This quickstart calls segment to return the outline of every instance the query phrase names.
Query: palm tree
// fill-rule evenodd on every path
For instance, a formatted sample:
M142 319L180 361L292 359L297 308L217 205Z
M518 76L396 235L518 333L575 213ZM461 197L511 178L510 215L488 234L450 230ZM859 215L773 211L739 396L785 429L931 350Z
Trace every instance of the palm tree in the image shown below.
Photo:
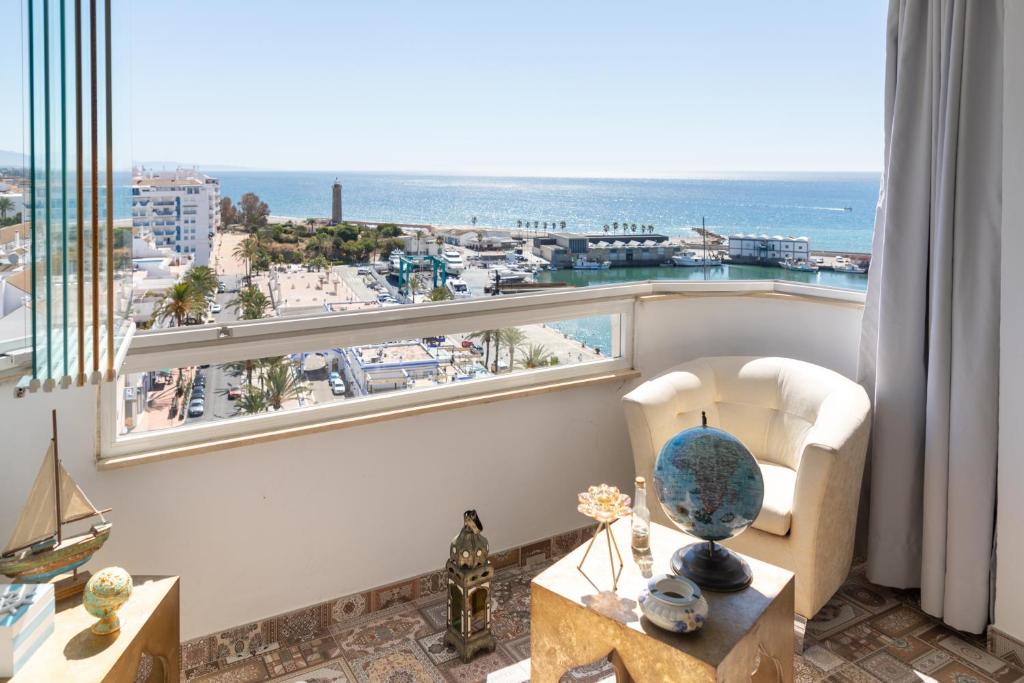
M547 351L546 347L542 344L529 344L525 353L519 362L520 367L527 369L531 369L540 367L550 365L553 358L553 355Z
M490 367L491 344L496 340L498 333L496 330L483 330L485 331L474 332L468 335L468 339L479 339L485 346L485 367Z
M517 228L521 229L523 226L523 222L520 218L520 220L517 220Z
M253 286L249 286L239 291L236 297L225 304L240 314L241 319L246 320L262 319L271 308L271 304L270 299L258 288Z
M607 224L606 223L603 227L603 231L607 234L610 230L610 226Z
M154 318L162 323L169 319L173 320L175 325L182 326L187 318L193 313L205 307L205 301L200 293L198 292L186 282L179 282L168 288L164 295L164 300L159 304L154 312Z
M567 224L565 223L567 222L563 220L559 222L559 226L561 230L565 230Z
M247 237L237 244L233 252L234 257L244 261L246 265L246 275L247 279L251 279L252 269L253 263L261 257L264 251L258 239L253 237Z
M203 299L216 292L218 288L218 278L216 272L208 266L195 266L186 272L182 280L195 290Z
M429 300L435 302L453 299L454 295L449 291L447 287L440 287L440 286L431 290L429 296Z
M307 226L307 232L313 232L313 229L316 224L316 219L312 218L308 218L305 222Z
M263 372L263 376L266 398L274 410L281 410L284 400L297 399L305 396L308 392L306 386L297 378L295 368L291 363L282 363L271 366Z
M6 220L8 212L12 210L14 206L12 200L7 197L0 197L0 220Z
M617 222L613 222L612 226L613 230L616 234L619 228L619 223Z
M235 403L235 409L237 414L245 414L249 415L256 414L268 411L270 405L266 394L255 387L247 385L245 389Z
M638 228L637 224L633 223L631 226L631 230L635 235L638 229Z
M332 246L332 240L326 235L320 233L316 233L309 238L305 245L305 252L313 257L326 257Z
M517 327L502 328L499 333L509 352L509 365L510 371L515 365L515 355L517 350L522 347L526 340L526 336L524 332Z

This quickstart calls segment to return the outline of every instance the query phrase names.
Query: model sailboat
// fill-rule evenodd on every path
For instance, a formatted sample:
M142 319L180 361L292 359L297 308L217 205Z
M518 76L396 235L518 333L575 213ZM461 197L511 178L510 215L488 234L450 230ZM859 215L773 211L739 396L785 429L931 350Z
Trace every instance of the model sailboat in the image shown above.
M106 542L113 524L106 521L102 513L111 511L97 509L63 467L58 456L56 411L53 411L53 431L52 438L28 499L22 510L10 541L0 555L0 572L18 582L40 583L48 581L56 576L79 568ZM64 525L92 518L99 517L100 521L84 533L65 538L62 529Z

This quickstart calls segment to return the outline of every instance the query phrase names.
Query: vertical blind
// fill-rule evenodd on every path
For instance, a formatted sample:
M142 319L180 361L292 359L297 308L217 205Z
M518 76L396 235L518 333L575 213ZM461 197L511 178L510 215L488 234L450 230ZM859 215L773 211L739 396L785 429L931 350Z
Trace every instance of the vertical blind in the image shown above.
M126 170L131 165L115 151L115 132L124 97L114 100L127 59L117 53L116 36L124 34L115 23L115 0L24 0L26 88L25 92L28 192L26 202L31 241L29 310L32 350L31 389L76 385L114 378L116 353L130 327L132 225L115 221L118 207L129 203L130 179Z

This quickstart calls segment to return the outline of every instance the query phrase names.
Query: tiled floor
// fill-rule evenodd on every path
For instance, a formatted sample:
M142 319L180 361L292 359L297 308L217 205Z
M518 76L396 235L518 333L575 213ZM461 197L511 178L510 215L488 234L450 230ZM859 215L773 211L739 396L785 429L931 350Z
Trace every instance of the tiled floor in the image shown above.
M426 681L470 682L486 680L488 674L529 658L529 587L531 578L553 561L542 556L527 566L506 567L497 572L493 587L493 632L499 644L497 651L464 664L442 643L446 598L441 592L388 606L376 611L343 621L313 615L291 626L282 625L276 641L262 646L256 653L222 659L218 664L190 672L190 680L198 682L305 681L321 683L348 681L395 683ZM796 657L796 682L910 682L919 680L962 683L1024 681L1024 663L1004 661L987 653L982 638L952 631L918 610L914 592L898 592L870 585L855 571L846 585L805 629L798 621L797 631L805 630L803 655ZM597 681L607 677L607 670L596 666L563 679L572 682Z

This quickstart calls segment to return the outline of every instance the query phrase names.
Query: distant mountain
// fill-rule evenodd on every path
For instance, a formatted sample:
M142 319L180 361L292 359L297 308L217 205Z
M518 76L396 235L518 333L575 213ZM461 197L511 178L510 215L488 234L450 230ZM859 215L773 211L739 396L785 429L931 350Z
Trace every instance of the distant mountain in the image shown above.
M25 157L22 153L5 150L0 150L0 167L7 166L12 166L19 167L24 165L25 161Z

